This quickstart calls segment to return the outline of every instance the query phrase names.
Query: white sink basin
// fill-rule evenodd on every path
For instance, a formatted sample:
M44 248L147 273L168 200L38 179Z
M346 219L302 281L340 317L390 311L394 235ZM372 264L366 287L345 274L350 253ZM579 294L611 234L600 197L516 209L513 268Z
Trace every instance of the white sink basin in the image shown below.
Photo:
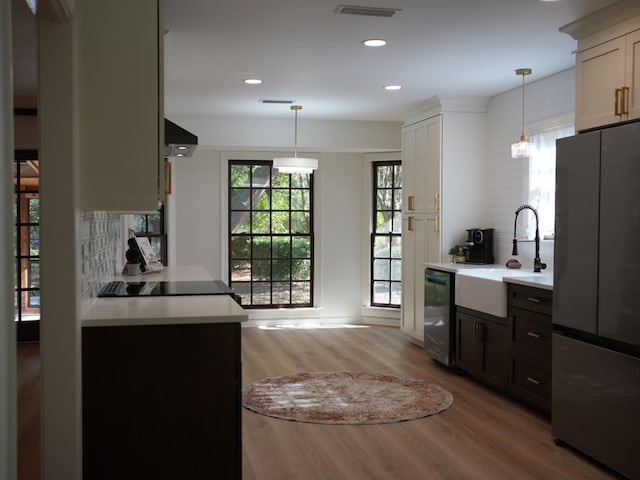
M507 284L503 281L504 277L531 277L537 275L527 270L519 270L495 267L491 268L480 268L457 271L455 278L455 304L461 306L503 318L507 317Z

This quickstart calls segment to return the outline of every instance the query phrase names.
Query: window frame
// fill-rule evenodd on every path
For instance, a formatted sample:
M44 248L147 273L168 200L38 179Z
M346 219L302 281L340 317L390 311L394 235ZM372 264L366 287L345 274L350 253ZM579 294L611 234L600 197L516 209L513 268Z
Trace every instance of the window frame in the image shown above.
M37 282L34 282L32 265L36 264L40 267L39 247L37 253L32 252L31 240L35 238L40 242L40 222L30 218L30 202L37 199L38 205L37 209L39 218L41 205L39 187L39 160L38 151L34 149L15 149L14 154L14 233L15 237L14 244L15 277L14 292L14 310L18 342L38 341L41 317L39 300L37 307L31 300L36 297L40 298L40 279L38 274ZM31 168L35 170L37 175L31 178L31 182L24 181L22 174L22 163L31 163Z
M372 307L401 308L401 299L402 277L401 267L402 253L401 249L402 229L402 160L373 160L371 164L372 187L371 204L370 250L369 259L370 264L369 285L369 302ZM391 210L378 210L378 177L379 167L388 167L393 166L391 186ZM377 233L377 219L379 211L386 211L391 212L391 231L384 233ZM389 262L389 279L376 278L376 260L384 260ZM380 237L388 237L389 256L376 256L376 239ZM388 302L376 301L375 287L378 282L388 283ZM394 280L393 265L396 261L399 267L398 278ZM396 186L396 167L400 167L400 187ZM393 256L394 248L400 249L400 256ZM392 302L395 290L398 298L398 303ZM393 201L397 194L399 200L397 204ZM394 227L397 219L397 231Z
M161 205L157 212L146 214L131 214L131 227L134 231L137 237L148 237L153 244L152 239L160 239L160 245L159 260L164 266L168 265L168 236L166 226L166 219L165 206ZM149 231L149 217L159 215L159 225L160 231L158 232ZM136 222L134 217L143 217L144 219L145 230L136 231L135 226Z
M284 308L289 309L314 307L315 278L314 217L314 173L308 175L308 187L303 187L292 185L293 174L278 174L274 169L272 160L246 159L227 158L226 188L227 192L227 231L226 248L228 284L242 299L243 308L252 309L269 309ZM253 209L253 202L250 202L249 210L241 209L233 210L233 188L243 188L254 189L251 170L249 185L242 187L234 187L232 183L233 166L269 167L269 182L266 188L270 191L269 199L274 190L287 190L289 201L288 210L275 209L270 201L268 209ZM234 260L248 260L252 267L258 260L253 256L255 243L252 237L266 237L269 236L269 257L260 257L260 260L267 260L269 264L269 277L258 280L254 279L253 270L248 281L234 280ZM232 233L232 227L233 223L232 218L233 213L243 211L255 212L259 213L270 212L269 232ZM289 226L291 226L293 213L308 212L308 232L273 232L273 212L278 213L289 213ZM241 289L239 285L249 285L249 302L253 302L255 289L257 283L269 285L269 303L247 303L247 293ZM244 235L248 236L250 249L249 257L243 258L234 258L233 241L235 237L239 238ZM273 238L289 237L289 257L274 257L272 248ZM292 255L295 237L308 237L309 257L296 257ZM294 209L292 203L292 191L299 190L308 190L308 209ZM273 260L289 262L289 278L274 279ZM308 301L298 303L294 302L294 283L307 283ZM308 262L309 274L306 279L294 279L294 261ZM273 284L288 283L288 302L274 301L274 295L277 291ZM288 187L274 186L273 182L278 175L289 175Z
M549 209L545 212L540 209L540 201L533 196L536 190L542 190L543 194L553 195L554 197L551 203L555 202L555 168L552 169L553 174L548 177L552 177L551 184L538 189L532 182L535 157L539 154L540 139L543 135L547 135L553 132L557 132L555 139L564 138L575 134L575 123L573 117L564 115L539 122L530 128L529 142L534 144L532 156L527 159L524 166L525 170L524 174L526 179L523 195L525 204L532 205L538 212L540 218L544 218L545 224L549 225L553 225L555 214L552 214L552 209ZM533 238L535 233L535 218L533 214L527 214L527 222L522 222L518 234L522 238ZM555 234L555 229L550 233L544 230L544 224L540 224L540 234L541 240L553 241ZM555 165L555 145L552 153L546 155L547 159L552 157Z

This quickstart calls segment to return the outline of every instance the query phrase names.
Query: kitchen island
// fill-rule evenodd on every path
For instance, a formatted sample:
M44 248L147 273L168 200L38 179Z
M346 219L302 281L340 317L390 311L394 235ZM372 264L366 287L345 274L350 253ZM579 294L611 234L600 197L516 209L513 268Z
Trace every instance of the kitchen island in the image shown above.
M247 319L247 314L230 295L186 295L151 297L97 298L83 317L82 329L83 435L83 478L112 479L241 478L242 451L241 434L241 391L240 324ZM135 282L212 280L201 267L174 267L156 273L122 279Z

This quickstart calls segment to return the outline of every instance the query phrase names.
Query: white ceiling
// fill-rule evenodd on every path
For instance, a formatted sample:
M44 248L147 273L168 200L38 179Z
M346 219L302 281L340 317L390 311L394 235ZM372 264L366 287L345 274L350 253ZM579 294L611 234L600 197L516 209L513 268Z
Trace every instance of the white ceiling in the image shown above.
M405 113L418 103L436 94L494 95L521 85L521 79L513 71L524 66L533 69L530 82L571 67L574 63L575 40L557 29L577 18L616 2L612 0L559 0L554 2L534 0L345 0L346 4L402 9L393 18L385 18L338 14L334 12L341 0L165 0L165 115L198 115L222 117L283 117L292 115L288 105L265 105L258 100L291 100L304 106L299 118L387 121L402 121ZM384 47L373 49L364 47L361 42L368 38L385 38L389 43ZM255 86L244 85L242 79L253 76L262 78L263 84ZM387 92L381 87L391 83L403 85L401 91ZM17 61L14 70L26 68ZM16 83L22 72L16 71Z

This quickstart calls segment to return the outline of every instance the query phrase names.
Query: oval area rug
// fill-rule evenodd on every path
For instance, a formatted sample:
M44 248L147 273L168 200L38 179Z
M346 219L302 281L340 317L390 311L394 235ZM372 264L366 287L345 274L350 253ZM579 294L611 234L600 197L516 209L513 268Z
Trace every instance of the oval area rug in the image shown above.
M420 418L439 413L449 408L453 403L453 396L445 389L435 384L422 380L367 373L335 372L301 372L295 374L266 378L243 387L243 407L260 414L283 419L314 423L333 424L371 424L390 423Z

